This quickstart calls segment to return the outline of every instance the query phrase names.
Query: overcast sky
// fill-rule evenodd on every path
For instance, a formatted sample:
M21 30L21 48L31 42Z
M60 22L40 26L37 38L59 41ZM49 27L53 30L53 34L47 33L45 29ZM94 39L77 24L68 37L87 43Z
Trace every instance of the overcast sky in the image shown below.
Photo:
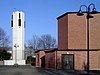
M12 29L10 25L12 24L10 24L11 18L11 14L12 16L13 11L23 11L25 14L26 25L25 32L25 42L26 42L33 37L32 36L32 35L36 35L41 36L43 34L49 34L56 38L57 40L58 36L57 20L56 18L61 15L67 12L77 12L79 9L80 5L84 5L82 4L89 5L90 3L94 3L98 11L100 11L100 0L0 0L0 27L1 27L6 31L8 36L10 36L10 39L12 39Z

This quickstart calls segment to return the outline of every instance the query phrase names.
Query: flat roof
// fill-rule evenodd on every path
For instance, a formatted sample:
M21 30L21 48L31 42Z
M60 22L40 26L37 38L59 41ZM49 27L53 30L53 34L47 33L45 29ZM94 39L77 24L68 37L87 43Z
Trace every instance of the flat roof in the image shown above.
M42 51L45 51L46 52L58 50L58 48L54 48L52 49L43 49L35 51L35 53Z
M79 12L67 12L57 17L57 20L69 14L75 14ZM82 12L85 13L87 12ZM100 13L100 12L96 12L99 13Z
M60 51L87 51L87 49L60 49L54 48L56 49L50 49L38 50L34 52L37 53L41 51L47 52ZM88 51L100 51L100 49L91 49Z

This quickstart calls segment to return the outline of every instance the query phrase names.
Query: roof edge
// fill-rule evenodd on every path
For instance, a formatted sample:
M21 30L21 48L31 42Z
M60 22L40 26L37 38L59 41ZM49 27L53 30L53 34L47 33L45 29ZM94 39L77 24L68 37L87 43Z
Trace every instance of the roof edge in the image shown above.
M62 15L57 17L57 20L65 16L66 15L75 13L79 13L77 12L67 12L63 14ZM84 12L82 13L87 13L85 12ZM100 13L100 12L98 12L96 13Z
M54 51L59 49L57 48L52 48L50 49L46 49L36 50L35 53L42 51L46 51L44 52L48 51L46 52L50 51Z

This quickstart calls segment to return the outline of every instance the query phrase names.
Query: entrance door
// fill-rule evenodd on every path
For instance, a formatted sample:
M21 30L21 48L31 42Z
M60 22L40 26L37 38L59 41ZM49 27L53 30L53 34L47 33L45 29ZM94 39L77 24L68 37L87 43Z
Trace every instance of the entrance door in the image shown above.
M45 57L44 55L41 59L41 68L45 68Z
M62 57L62 67L63 69L72 70L74 69L74 55L72 54L63 54Z

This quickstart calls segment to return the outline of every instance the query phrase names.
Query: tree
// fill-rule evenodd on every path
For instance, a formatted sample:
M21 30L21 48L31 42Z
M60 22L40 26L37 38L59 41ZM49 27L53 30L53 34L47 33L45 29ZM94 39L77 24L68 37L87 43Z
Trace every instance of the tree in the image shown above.
M38 36L37 35L33 35L32 39L28 40L28 46L25 53L27 54L25 55L31 56L29 57L30 59L30 64L32 62L31 59L33 58L30 57L36 55L35 54L36 49L37 51L38 43Z
M10 43L9 38L6 34L6 33L0 26L0 47L4 48L8 47L9 43Z
M38 49L46 49L55 48L57 46L56 41L56 39L50 35L49 34L45 34L43 35L40 37L39 37L35 35L33 35L32 39L28 41L28 46L30 47L31 46L34 50L34 51Z
M28 41L28 46L29 48L34 50L35 51L38 47L38 39L39 39L37 35L33 35L32 39Z
M46 35L43 35L39 38L38 43L38 48L45 49L55 48L56 46L56 39L50 35L48 34L44 34Z
M28 56L26 62L28 64L32 64L30 65L35 66L35 64L36 58L32 57L33 56ZM30 58L31 58L31 59L30 60ZM30 61L31 61L31 62L30 63Z

